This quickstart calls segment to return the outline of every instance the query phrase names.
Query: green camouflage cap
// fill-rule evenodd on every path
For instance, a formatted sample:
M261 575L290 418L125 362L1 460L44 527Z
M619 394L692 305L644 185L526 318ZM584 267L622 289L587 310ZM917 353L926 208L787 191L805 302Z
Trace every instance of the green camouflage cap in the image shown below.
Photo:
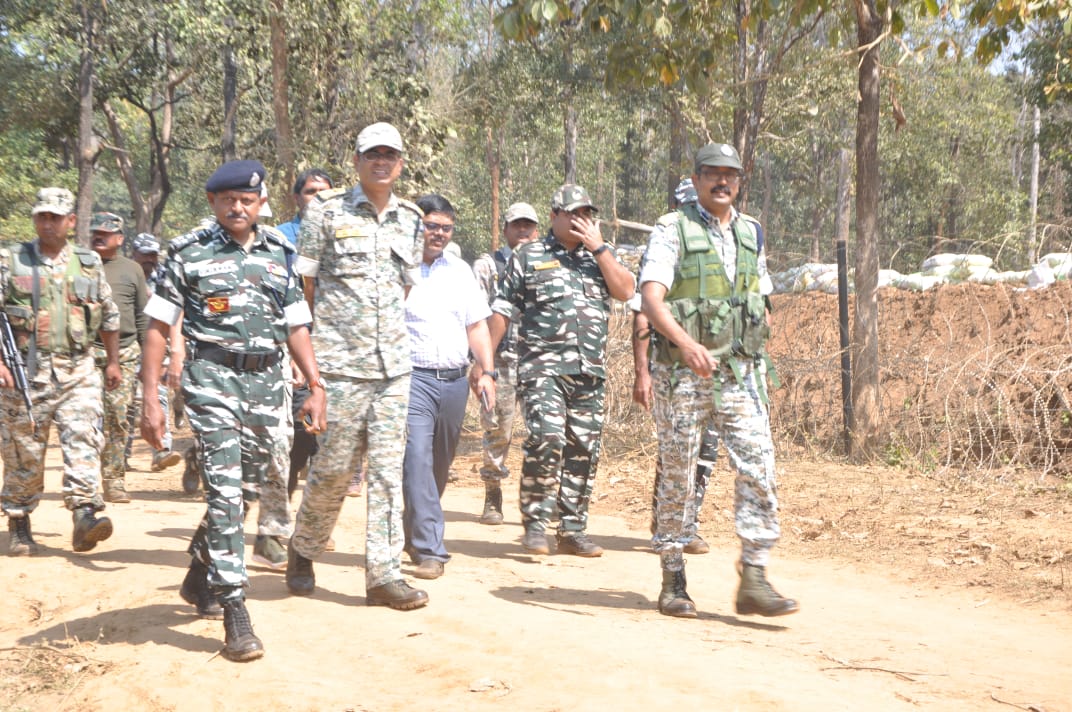
M699 173L701 166L724 167L734 168L739 171L743 171L743 167L737 150L729 144L709 143L701 148L695 155L694 166L694 172Z
M123 218L113 213L103 212L93 213L90 224L90 231L95 232L122 233L124 224Z
M580 207L589 207L595 211L599 211L592 202L587 192L583 187L573 184L565 184L556 190L552 198L552 210L560 210L571 211Z
M32 210L32 215L47 213L64 216L74 213L75 206L74 195L66 189L55 187L47 187L39 190L36 195L36 200Z

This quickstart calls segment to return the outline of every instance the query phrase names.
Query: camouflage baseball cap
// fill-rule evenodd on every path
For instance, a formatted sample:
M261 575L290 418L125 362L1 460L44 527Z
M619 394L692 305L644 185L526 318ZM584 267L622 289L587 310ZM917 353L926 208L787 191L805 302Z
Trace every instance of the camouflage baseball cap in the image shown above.
M535 210L530 204L522 202L518 202L510 205L505 214L504 223L508 224L517 220L528 220L537 223L539 222L537 214Z
M95 232L122 233L124 224L123 218L113 213L103 212L99 212L92 215L90 225L90 231Z
M552 209L570 211L580 207L590 207L594 211L599 211L592 202L587 192L583 187L573 184L565 184L556 190L552 198Z
M132 240L132 250L137 253L148 254L160 252L160 243L151 233L140 233Z
M674 200L679 206L690 203L695 203L698 199L698 195L691 179L692 178L685 178L679 183L674 192Z
M47 187L39 190L36 195L36 200L32 210L32 215L47 213L64 216L74 213L75 203L73 194L68 190L56 187Z
M694 172L699 173L701 166L724 167L734 168L739 171L743 171L743 167L737 150L729 144L709 143L704 146L696 153L694 163Z

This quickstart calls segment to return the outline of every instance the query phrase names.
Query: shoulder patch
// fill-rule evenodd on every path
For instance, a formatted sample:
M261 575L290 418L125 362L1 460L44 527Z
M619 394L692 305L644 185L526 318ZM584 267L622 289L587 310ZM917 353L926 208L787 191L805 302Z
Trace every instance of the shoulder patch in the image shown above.
M169 252L178 252L198 242L207 231L202 229L199 229L172 239L168 244L168 248Z
M314 199L317 201L322 203L345 194L349 189L344 187L340 187L338 188L333 188L318 192Z
M416 214L420 218L424 216L423 211L414 203L408 200L399 198L398 203L399 205L408 209Z

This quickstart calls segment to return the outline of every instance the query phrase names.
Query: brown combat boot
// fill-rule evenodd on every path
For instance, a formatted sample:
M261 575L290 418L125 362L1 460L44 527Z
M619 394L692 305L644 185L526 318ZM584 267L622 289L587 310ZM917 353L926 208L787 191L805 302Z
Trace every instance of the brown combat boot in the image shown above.
M16 517L9 515L8 519L9 541L8 556L30 556L37 553L37 546L32 536L30 524L30 518L28 514Z
M746 564L742 564L740 573L741 579L736 599L736 613L743 615L756 614L768 617L780 616L795 613L799 610L799 605L795 600L784 597L774 590L767 580L765 574L765 567Z
M113 534L113 526L111 520L107 517L97 517L94 506L86 504L76 508L73 513L73 522L72 547L75 552L81 553L90 551L101 541L108 539Z
M366 590L366 606L388 606L393 609L400 610L413 610L427 605L429 598L425 591L411 587L408 583L402 580L397 580Z
M113 503L129 503L131 500L125 488L125 480L122 478L103 480L103 497L106 502Z
M659 596L658 605L659 612L665 615L686 618L697 618L697 611L695 605L686 590L686 578L684 570L674 571L668 571L664 569L662 573L662 588Z
M479 520L481 524L490 525L497 525L502 524L504 518L502 508L502 492L501 487L497 484L488 483L484 486L486 487L484 506L482 514Z

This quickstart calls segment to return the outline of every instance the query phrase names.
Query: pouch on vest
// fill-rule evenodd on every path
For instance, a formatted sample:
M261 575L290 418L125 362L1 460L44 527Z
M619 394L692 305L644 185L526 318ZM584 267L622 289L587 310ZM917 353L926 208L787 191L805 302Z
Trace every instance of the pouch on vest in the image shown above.
M751 357L765 353L765 345L770 335L770 331L766 316L765 300L761 294L748 293L740 307L741 329L740 327L741 339L734 349L734 354Z
M17 346L21 350L26 348L29 342L31 332L35 329L36 323L32 307L19 305L5 304L4 309L8 317Z

